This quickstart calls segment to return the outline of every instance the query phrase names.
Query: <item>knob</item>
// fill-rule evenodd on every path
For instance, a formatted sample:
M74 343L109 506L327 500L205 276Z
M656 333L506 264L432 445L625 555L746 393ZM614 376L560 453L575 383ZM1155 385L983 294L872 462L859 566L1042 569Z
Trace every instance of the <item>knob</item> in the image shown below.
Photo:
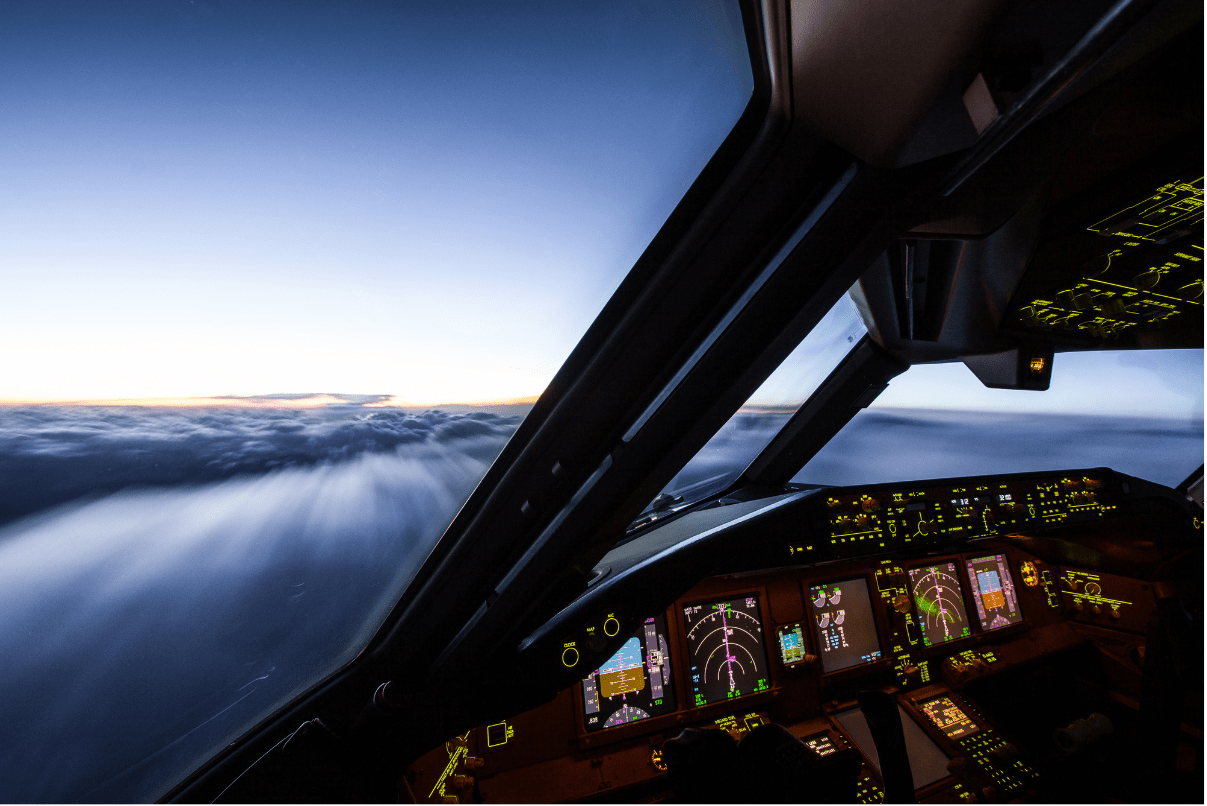
M467 756L463 761L464 767L468 770L474 770L482 768L485 764L484 759L479 757L471 757Z
M900 613L908 613L911 608L911 599L905 594L898 594L893 600L893 609Z
M1118 609L1112 608L1109 612L1109 617L1113 620L1117 620L1121 617L1121 613Z
M1080 612L1084 610L1083 604L1079 601L1075 601L1073 605L1074 610Z
M920 671L917 666L911 665L904 666L903 673L906 681L912 684L920 683Z
M1092 612L1096 615L1100 615L1102 611L1100 606L1096 604L1092 607Z

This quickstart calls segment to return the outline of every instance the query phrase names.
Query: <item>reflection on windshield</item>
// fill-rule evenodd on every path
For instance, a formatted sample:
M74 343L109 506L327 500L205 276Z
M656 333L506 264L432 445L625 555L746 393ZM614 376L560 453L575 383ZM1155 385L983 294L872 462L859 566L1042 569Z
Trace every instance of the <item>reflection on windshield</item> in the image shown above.
M844 295L752 396L682 469L645 511L655 514L688 504L719 492L733 482L842 360L867 331L850 298ZM648 516L638 520L638 524L649 521Z
M916 366L897 378L874 404L858 414L792 480L801 483L844 485L1101 466L1174 487L1204 462L1203 350L1063 353L1054 358L1051 388L1045 392L986 389L963 364Z

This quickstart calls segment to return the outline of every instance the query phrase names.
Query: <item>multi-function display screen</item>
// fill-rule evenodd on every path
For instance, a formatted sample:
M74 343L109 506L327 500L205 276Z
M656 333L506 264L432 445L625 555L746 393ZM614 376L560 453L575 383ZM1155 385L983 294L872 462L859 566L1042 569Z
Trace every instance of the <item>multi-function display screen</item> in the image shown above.
M638 721L675 710L675 702L665 616L659 615L645 621L641 629L623 645L615 655L582 682L585 726L589 732Z
M777 639L781 663L785 666L792 666L804 662L806 653L802 624L798 622L777 628Z
M694 705L699 706L745 695L769 688L769 674L764 637L757 595L684 607L684 619L691 667L689 673Z
M1021 622L1022 618L1015 587L1005 556L998 554L967 560L966 567L975 608L983 631L990 631Z
M925 647L968 637L971 635L955 562L947 562L933 565L910 568L908 572L916 615Z
M883 658L874 621L866 579L862 577L843 581L813 585L808 588L808 595L812 629L819 648L823 671L827 673L877 661Z
M953 739L957 739L977 733L981 729L952 700L950 696L940 696L919 704L920 710L927 715L934 725L948 737Z

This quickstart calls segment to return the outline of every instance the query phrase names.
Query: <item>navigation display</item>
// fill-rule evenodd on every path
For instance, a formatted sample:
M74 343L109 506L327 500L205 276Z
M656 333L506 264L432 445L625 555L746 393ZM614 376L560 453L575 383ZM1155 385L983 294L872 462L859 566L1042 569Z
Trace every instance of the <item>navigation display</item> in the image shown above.
M694 705L699 706L745 695L769 688L768 664L757 595L737 599L684 607L684 617L691 667L689 671Z
M877 661L883 658L874 621L866 579L861 577L843 581L813 585L808 588L808 595L812 629L818 644L823 671L827 673Z
M980 729L952 700L949 696L940 696L919 704L920 710L927 715L934 725L948 737L953 739L957 739L977 733Z
M982 630L989 631L1019 623L1022 619L1015 587L1005 556L998 554L968 560L965 565L972 592L972 596Z
M582 682L585 726L590 732L638 721L675 710L675 705L665 616L659 615L645 621L641 630L627 641L615 655Z
M919 625L923 634L923 645L930 646L969 637L971 632L954 561L927 566L915 567L908 570L912 596Z

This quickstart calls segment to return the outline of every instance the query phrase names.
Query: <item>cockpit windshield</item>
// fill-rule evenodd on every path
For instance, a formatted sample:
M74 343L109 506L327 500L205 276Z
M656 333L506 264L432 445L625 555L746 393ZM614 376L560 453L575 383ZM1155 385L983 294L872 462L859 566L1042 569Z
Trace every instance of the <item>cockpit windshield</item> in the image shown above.
M1202 350L1150 350L1059 353L1054 357L1050 388L1043 392L985 388L962 363L916 365L894 380L872 405L862 411L793 478L795 482L837 485L1018 472L1046 468L1103 466L1175 487L1204 462L1204 355Z
M74 2L0 3L0 104L7 120L0 136L0 246L5 304L0 323L0 709L0 802L150 801L293 697L342 667L361 651L566 357L742 115L755 86L737 2L565 4L318 2Z
M748 400L678 473L635 523L640 525L719 492L732 483L868 331L850 298L844 295Z

